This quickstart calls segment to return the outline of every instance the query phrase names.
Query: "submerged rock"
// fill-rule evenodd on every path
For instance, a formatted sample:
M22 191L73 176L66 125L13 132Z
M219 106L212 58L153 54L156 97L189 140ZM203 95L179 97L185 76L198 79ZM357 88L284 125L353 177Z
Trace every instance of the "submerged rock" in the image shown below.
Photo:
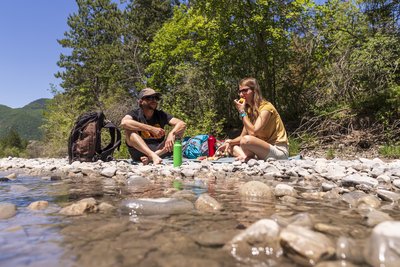
M296 262L303 265L314 265L320 261L328 259L335 255L335 246L329 238L322 234L303 227L293 225L289 225L288 227L283 230L280 235L280 242L284 250L284 253L290 258Z
M7 219L12 217L15 216L16 212L16 206L14 204L10 203L0 203L0 219Z
M34 201L36 202L32 202L28 207L28 209L33 210L38 210L45 209L47 208L49 204L48 201Z
M153 199L147 198L143 198L141 199L134 199L126 200L122 202L122 206L123 210L128 212L129 215L156 215L177 214L186 213L194 209L194 205L189 201L183 199L165 198L157 198Z
M375 267L379 267L383 266L388 267L395 267L399 266L400 260L400 221L393 221L391 222L383 222L374 227L373 231L368 241L364 252L364 256L366 260L371 266Z
M195 205L195 206L198 211L205 212L214 212L218 211L222 209L222 205L219 202L209 195L205 193L203 194L201 194L199 198L196 200Z
M250 181L239 187L239 192L240 196L249 197L272 198L274 195L272 189L267 185L261 182L257 181Z

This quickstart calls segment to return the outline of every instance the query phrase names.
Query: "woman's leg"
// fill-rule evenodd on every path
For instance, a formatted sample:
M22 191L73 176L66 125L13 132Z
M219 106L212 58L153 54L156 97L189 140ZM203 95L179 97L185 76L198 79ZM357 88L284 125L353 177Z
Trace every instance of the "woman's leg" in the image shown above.
M258 159L265 159L267 156L269 152L270 148L270 144L265 141L254 136L246 135L242 137L240 142L240 146L247 158L252 158L256 155Z

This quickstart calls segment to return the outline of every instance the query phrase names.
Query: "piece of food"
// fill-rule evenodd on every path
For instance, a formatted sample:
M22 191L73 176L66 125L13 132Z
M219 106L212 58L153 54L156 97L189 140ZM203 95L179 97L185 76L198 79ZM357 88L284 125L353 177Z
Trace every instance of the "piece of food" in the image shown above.
M246 100L244 98L240 98L238 102L241 104Z

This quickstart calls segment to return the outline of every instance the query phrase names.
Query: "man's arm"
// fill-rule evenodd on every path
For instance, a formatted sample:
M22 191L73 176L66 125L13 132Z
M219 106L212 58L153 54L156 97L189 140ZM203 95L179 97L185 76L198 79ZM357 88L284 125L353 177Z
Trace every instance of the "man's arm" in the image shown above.
M176 138L176 136L181 137L182 137L186 128L186 123L181 120L176 118L172 118L169 122L169 125L173 126L173 128L168 135L166 140L165 143L165 148L168 152L172 151L173 145Z
M153 134L156 138L160 138L164 136L166 134L165 133L164 129L141 123L133 119L133 117L129 115L125 115L123 119L121 121L120 127L121 127L126 130L135 131L133 132L143 131L147 131Z

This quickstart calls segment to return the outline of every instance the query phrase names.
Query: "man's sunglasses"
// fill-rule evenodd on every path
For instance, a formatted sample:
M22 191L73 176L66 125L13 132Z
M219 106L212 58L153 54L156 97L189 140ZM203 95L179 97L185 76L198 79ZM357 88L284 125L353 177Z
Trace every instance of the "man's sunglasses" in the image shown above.
M141 99L148 101L146 100L151 100L160 101L160 97L158 96L146 96Z

